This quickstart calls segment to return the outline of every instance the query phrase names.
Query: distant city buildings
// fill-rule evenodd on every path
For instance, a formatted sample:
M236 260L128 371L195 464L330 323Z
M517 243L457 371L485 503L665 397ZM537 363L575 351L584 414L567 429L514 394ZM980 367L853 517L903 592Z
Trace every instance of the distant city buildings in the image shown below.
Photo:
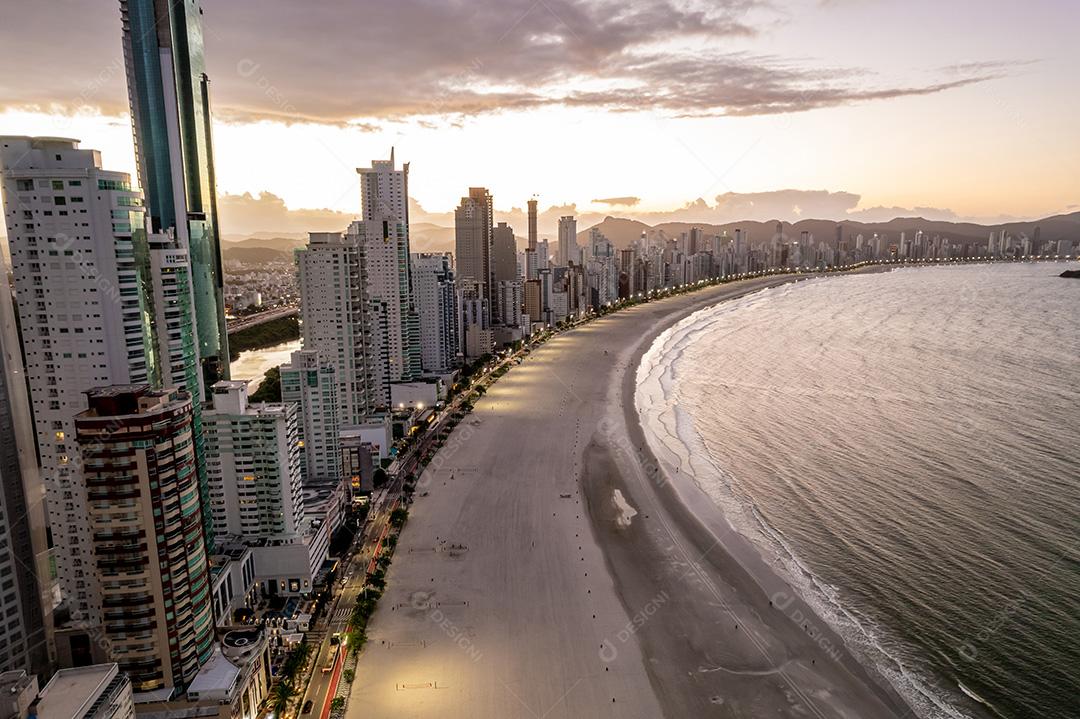
M559 266L566 266L571 262L580 263L579 247L577 243L577 222L573 216L564 216L559 218L558 231L558 254L557 261Z

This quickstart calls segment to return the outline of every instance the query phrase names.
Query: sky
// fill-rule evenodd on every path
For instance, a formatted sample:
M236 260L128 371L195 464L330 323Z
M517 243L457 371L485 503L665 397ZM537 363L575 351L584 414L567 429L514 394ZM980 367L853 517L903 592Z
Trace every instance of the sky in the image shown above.
M211 81L218 183L224 224L230 207L243 206L254 218L224 232L274 231L278 222L336 221L358 211L359 193L355 169L396 149L397 159L411 162L410 185L418 219L443 219L472 185L491 188L498 208L523 207L532 194L561 211L708 221L817 218L875 220L915 214L934 219L1030 219L1080 209L1080 99L1074 74L1080 66L1080 3L1073 0L793 0L311 0L202 0L207 69ZM105 167L135 173L120 37L119 3L109 0L5 0L0 28L0 134L65 135L103 152Z

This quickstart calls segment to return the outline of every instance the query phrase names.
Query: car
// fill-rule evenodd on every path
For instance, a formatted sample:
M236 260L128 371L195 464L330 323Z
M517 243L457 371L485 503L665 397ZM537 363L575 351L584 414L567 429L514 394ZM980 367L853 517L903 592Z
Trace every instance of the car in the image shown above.
M301 712L303 714L309 714L313 707L313 700L309 699L304 703Z

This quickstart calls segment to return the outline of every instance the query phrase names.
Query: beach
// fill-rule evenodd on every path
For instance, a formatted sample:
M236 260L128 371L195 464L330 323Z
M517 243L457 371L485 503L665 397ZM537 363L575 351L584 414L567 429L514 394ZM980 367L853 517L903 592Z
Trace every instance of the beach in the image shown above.
M719 510L665 459L658 463L645 442L634 401L637 366L658 334L689 314L727 299L793 280L767 277L719 286L622 310L554 337L493 385L452 435L423 475L360 660L347 717L911 717L907 707L881 679L858 664L829 629L762 560L751 544L728 526Z

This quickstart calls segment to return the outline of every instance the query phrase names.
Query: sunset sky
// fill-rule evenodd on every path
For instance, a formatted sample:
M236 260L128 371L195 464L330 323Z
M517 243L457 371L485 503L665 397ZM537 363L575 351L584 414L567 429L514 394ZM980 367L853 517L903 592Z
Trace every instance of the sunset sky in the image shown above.
M359 195L354 168L397 148L398 159L412 161L411 194L429 212L449 211L472 184L491 187L499 208L521 207L536 192L542 204L625 215L671 211L698 200L701 216L862 217L873 219L913 212L941 218L1031 218L1080 209L1079 3L1074 0L916 0L682 1L568 0L203 0L206 53L213 94L219 193L302 208L356 212ZM106 167L135 172L122 61L118 3L108 0L42 0L5 4L0 32L0 134L62 135L103 151Z

